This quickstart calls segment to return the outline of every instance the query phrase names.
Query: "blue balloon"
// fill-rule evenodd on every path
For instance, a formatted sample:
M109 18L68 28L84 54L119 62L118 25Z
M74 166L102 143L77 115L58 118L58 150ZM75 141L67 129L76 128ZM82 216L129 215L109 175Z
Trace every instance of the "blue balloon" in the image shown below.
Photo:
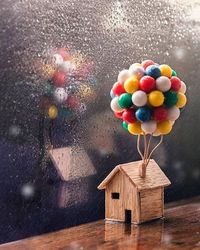
M111 88L110 95L112 99L115 97L115 95L112 90Z
M151 120L152 112L150 108L148 107L141 107L140 109L139 107L135 113L136 119L141 122L145 122Z
M156 79L161 76L161 72L159 68L160 67L155 65L151 65L147 67L146 71L146 75L153 77L155 79Z

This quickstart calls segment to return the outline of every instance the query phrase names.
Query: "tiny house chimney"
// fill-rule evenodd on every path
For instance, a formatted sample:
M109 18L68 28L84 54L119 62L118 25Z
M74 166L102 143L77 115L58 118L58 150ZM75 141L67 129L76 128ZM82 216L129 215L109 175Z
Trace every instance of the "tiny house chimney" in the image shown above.
M139 174L141 178L145 178L146 176L146 167L147 167L145 163L143 162L142 162L139 167Z

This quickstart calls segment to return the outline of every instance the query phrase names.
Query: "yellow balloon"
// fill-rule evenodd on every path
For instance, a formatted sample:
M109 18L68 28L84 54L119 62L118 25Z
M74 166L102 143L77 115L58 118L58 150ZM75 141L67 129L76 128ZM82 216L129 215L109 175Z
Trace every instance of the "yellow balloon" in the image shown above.
M135 135L139 135L143 133L141 127L141 123L139 122L134 122L136 123L132 123L128 124L128 130L131 134Z
M156 130L153 134L153 136L155 136L156 137L161 135L160 131L157 129Z
M157 128L158 132L161 132L159 133L165 135L171 132L172 128L172 124L169 120L165 120L167 121L160 122L157 124Z
M80 85L79 88L78 92L80 96L81 97L85 98L90 96L91 94L92 96L92 91L91 87L86 84L85 85L84 83Z
M42 73L43 77L47 78L51 78L55 72L55 70L51 65L47 64L46 64L44 65L43 65L42 69Z
M161 72L162 77L163 76L170 77L172 76L172 71L171 67L165 64L162 65L161 64L159 68Z
M183 93L179 92L177 95L178 97L178 101L176 105L178 108L182 108L186 105L187 99L187 98Z
M57 117L58 113L57 107L54 105L53 105L49 107L48 111L48 115L50 119L55 119Z
M149 94L148 99L149 104L155 107L157 107L161 106L164 102L164 96L162 92L157 90L153 91Z
M138 90L139 86L139 82L137 78L133 77L131 77L127 79L124 84L124 88L126 91L126 92L131 94Z

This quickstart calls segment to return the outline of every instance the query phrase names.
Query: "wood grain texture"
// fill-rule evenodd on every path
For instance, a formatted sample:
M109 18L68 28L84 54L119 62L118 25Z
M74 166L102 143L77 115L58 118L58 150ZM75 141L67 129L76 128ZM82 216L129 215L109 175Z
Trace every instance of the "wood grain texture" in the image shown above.
M140 200L141 208L140 206L141 212L140 224L142 222L143 222L158 218L161 218L163 213L163 201L162 192L162 188L155 188L157 189L144 190L140 192Z
M187 201L182 201L171 204L168 205L169 209L166 209L166 219L154 221L137 226L133 225L128 225L121 223L106 223L102 220L95 222L43 235L11 243L0 245L0 250L76 250L80 249L93 250L110 250L114 249L127 250L200 250L200 196Z
M171 183L167 177L158 165L153 159L151 159L147 167L146 172L146 177L144 178L140 177L139 172L140 165L142 164L142 161L138 161L122 164L119 165L115 167L107 177L102 181L98 187L100 189L105 189L114 176L118 171L122 171L128 176L132 183L136 186L139 191L141 190L154 188L159 187L164 187L170 185Z
M138 206L137 193L135 186L133 186L131 182L127 177L127 176L122 174L119 170L119 172L115 174L115 175L107 187L105 191L106 192L105 197L105 218L110 219L121 221L125 221L125 210L131 210L132 212L132 222L134 223L138 223L139 221L139 211L137 211ZM119 199L112 199L112 193L116 191L120 195Z

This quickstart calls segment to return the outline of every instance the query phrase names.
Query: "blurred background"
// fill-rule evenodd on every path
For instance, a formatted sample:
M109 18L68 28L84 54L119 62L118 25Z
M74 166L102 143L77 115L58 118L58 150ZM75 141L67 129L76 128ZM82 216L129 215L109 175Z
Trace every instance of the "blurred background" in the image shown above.
M164 143L153 156L173 183L166 191L166 202L194 196L200 194L200 145L199 106L200 78L199 74L200 62L200 0L154 0L150 1L116 0L56 0L2 0L0 11L0 82L1 86L0 97L0 206L0 243L7 242L64 228L99 219L104 217L104 191L97 191L97 186L117 164L140 159L136 149L136 138L123 130L120 121L115 118L110 108L110 90L120 70L127 68L132 64L147 59L151 59L160 64L165 63L170 65L187 85L188 104L168 136L164 138ZM60 119L49 120L45 112L48 99L49 80L46 76L49 72L48 63L49 57L57 48L67 48L75 68L82 69L70 81L70 93L74 93L79 103L76 110L67 109ZM64 148L65 154L61 153L53 164L48 155L48 148L51 143L55 149ZM68 162L65 167L62 161L67 156Z

